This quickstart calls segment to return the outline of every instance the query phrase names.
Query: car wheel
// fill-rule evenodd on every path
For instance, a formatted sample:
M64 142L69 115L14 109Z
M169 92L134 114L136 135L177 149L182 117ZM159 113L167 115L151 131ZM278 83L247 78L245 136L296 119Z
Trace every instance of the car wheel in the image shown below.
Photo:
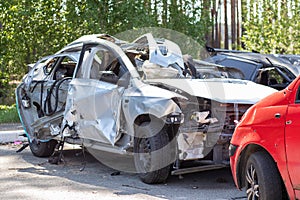
M57 141L55 140L51 140L47 142L38 142L35 140L33 140L33 141L29 143L30 149L33 154L34 155L38 157L48 157L53 154L56 144L57 146Z
M282 200L282 188L281 179L279 173L275 164L273 160L267 153L263 152L256 152L251 154L247 162L245 171L246 191L247 195L247 199L251 199L254 200L258 199L269 200L277 200L275 199Z
M175 160L171 157L175 157L173 153L174 151L171 146L166 128L162 128L156 135L157 130L155 130L156 128L151 127L147 121L139 126L136 130L136 135L134 142L134 160L137 173L139 173L140 179L145 183L152 184L165 182L168 177L170 170L170 164Z

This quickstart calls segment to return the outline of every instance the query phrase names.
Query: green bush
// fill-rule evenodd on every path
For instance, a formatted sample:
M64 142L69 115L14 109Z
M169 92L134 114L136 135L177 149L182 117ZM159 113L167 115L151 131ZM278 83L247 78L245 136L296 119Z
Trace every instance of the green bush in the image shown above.
M20 122L16 106L15 104L10 106L4 105L0 105L0 123L18 123Z

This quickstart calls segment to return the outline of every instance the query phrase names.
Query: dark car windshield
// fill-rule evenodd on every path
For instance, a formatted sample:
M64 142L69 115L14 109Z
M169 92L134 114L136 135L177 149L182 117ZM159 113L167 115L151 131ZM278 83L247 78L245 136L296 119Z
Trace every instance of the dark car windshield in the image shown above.
M205 64L204 62L199 62L195 61L195 66L197 73L197 78L203 79L216 78L226 78L241 79L245 79L243 72L241 70L231 67L227 67L219 65L210 64L210 63Z
M239 70L242 71L243 75L244 75L244 79L248 80L252 80L251 79L256 70L257 66L257 65L237 59L233 59L226 57L228 58L222 59L214 59L213 57L214 62L221 65L231 67Z

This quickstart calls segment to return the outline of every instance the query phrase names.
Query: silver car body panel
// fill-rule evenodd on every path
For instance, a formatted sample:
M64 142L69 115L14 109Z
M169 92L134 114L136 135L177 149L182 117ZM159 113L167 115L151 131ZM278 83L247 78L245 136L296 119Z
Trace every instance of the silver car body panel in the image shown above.
M269 87L254 83L254 82L244 80L226 79L151 79L151 82L164 83L164 84L179 88L179 89L188 93L193 96L201 97L214 100L223 103L255 104L255 103L267 95L278 91Z
M175 97L185 98L181 96L169 91L141 83L140 88L135 88L131 87L127 89L123 87L101 81L86 79L78 79L76 78L71 81L68 94L64 117L64 121L68 123L71 127L75 122L77 127L76 127L79 137L105 143L110 143L114 145L118 138L121 130L125 131L128 135L134 135L134 120L140 115L145 114L149 114L154 116L160 118L172 113L181 113L181 109L171 100ZM120 125L120 118L124 121L126 129ZM125 118L119 117L123 114Z
M160 41L158 41L154 38L152 34L149 33L142 36L133 42L134 43L139 43L140 40L145 37L148 43L149 47L149 62L155 64L156 64L162 67L168 67L172 64L176 63L183 69L184 69L184 65L181 50L177 44L169 40L164 39ZM160 48L163 47L165 48Z

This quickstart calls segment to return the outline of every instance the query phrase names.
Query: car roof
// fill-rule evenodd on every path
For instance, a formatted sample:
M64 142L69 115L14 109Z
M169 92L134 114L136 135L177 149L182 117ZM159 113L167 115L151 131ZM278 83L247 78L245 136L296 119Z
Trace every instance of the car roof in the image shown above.
M217 55L222 55L224 60L224 56L227 57L229 57L233 59L235 58L242 59L249 62L249 61L261 64L266 67L272 67L274 66L286 68L290 71L296 76L299 74L300 74L299 71L296 66L291 65L293 64L288 64L282 61L273 55L271 54L264 54L249 52L243 52L239 51L235 52L229 52L231 51L227 52L220 52L215 55L217 57L219 56Z
M72 45L76 45L77 44L91 42L95 40L96 39L101 39L109 41L114 43L118 45L120 45L128 43L128 42L121 40L108 34L89 34L91 35L86 35L82 36L69 44L68 46Z
M229 52L231 53L227 53L223 52L225 53L219 53L222 54L229 55L235 57L241 58L249 60L263 64L264 66L279 65L284 65L283 63L278 60L278 59L271 55L262 54L258 53L246 52L248 53L243 53L237 52L239 53L235 53Z
M231 58L235 57L247 60L250 60L263 65L267 67L277 66L280 67L284 67L288 69L296 76L300 75L300 71L296 66L291 63L284 62L279 56L284 57L283 55L277 56L279 55L269 54L262 54L254 50L252 52L248 51L236 50L232 50L219 48L215 48L207 46L206 45L206 49L210 54L210 55L214 56L218 55L231 56ZM295 55L287 55L289 58ZM294 56L298 56L300 55L296 55Z
M77 39L73 41L57 52L56 54L59 53L65 52L80 51L83 45L84 44L88 43L92 43L98 40L99 42L99 38L101 40L111 41L110 42L114 43L119 46L127 43L128 42L119 39L110 35L106 34L92 34L88 35L84 35Z

